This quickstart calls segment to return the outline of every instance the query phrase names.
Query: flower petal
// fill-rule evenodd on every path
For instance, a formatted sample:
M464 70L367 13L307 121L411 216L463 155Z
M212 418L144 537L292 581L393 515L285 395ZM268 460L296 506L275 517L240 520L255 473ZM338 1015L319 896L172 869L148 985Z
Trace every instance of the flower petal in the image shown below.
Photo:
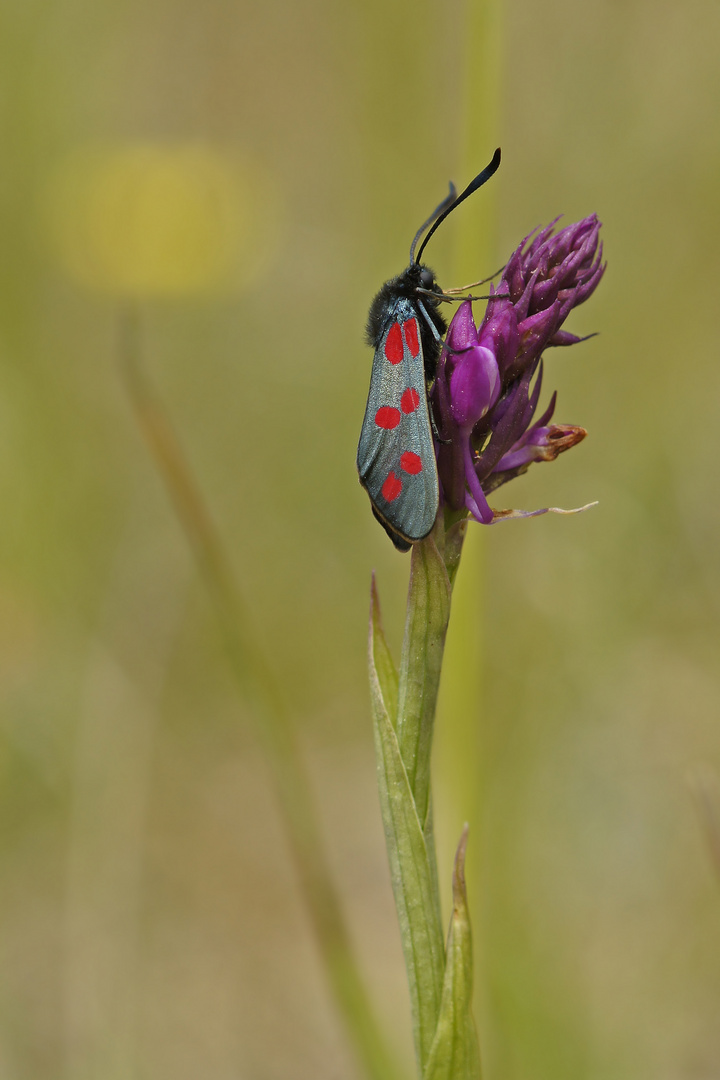
M476 345L462 353L450 379L450 396L453 419L461 430L470 430L480 418L485 415L497 399L500 389L500 379L497 362L490 349Z
M461 352L478 344L478 336L472 312L472 302L464 301L459 307L451 322L446 338L446 345L451 352Z

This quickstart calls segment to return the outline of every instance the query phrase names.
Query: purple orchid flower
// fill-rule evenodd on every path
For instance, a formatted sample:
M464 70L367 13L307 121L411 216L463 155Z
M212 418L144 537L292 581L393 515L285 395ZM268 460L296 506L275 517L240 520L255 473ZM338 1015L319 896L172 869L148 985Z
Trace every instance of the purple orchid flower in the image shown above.
M529 516L548 511L492 511L486 496L502 484L526 471L533 462L550 460L581 441L587 433L580 427L550 424L555 406L555 394L544 414L533 423L541 391L543 350L550 346L566 346L584 340L560 328L572 309L592 295L604 272L597 216L593 215L555 234L555 222L523 241L508 261L479 328L474 324L471 301L462 302L451 323L440 358L432 398L438 429L438 468L444 502L455 511L466 510L483 525L508 516Z

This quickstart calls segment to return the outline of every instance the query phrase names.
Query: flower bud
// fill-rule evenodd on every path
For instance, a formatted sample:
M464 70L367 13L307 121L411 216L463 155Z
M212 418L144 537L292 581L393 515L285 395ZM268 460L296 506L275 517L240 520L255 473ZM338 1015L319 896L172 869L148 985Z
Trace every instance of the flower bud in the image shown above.
M498 516L527 516L525 511L493 515L485 495L539 461L550 461L585 438L584 428L549 424L555 405L555 395L545 413L533 424L542 385L542 353L547 347L573 344L584 340L560 328L572 309L592 295L605 270L599 238L600 223L594 215L554 233L555 223L525 238L509 260L487 306L482 324L476 329L470 300L461 304L450 325L439 363L431 400L439 429L438 468L444 502L454 510L468 509L474 518L488 524Z
M450 407L454 421L460 429L469 432L494 404L500 391L500 379L497 361L489 348L473 344L458 355L454 369L450 377L449 388ZM468 301L466 307L471 310L471 305Z

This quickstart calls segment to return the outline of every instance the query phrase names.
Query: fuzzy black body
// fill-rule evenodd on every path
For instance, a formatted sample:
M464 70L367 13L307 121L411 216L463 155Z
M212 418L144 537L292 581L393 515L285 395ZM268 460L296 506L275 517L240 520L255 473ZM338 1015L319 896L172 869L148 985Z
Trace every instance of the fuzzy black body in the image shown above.
M398 298L405 297L417 306L418 288L442 294L436 282L434 272L426 266L412 262L403 272L385 283L375 296L370 307L366 329L366 340L369 345L377 349L389 318ZM432 386L441 346L426 320L418 311L427 386ZM441 339L447 331L447 322L438 309L439 302L423 294L422 299L426 314L432 319Z
M385 529L398 550L405 551L429 534L433 526L439 505L439 486L427 393L432 384L447 324L438 309L439 303L430 293L441 295L432 270L412 262L403 273L385 283L372 302L366 330L367 340L374 350L370 389L358 449L357 464L360 481L370 496L373 512Z

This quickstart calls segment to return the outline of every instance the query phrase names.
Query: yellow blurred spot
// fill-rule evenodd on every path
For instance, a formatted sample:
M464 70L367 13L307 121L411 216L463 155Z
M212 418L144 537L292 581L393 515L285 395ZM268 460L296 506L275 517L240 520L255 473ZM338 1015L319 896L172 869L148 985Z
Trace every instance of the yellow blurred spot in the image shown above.
M263 276L271 265L277 247L280 200L273 185L255 160L240 160L206 145L138 143L77 150L66 158L50 177L46 195L51 229L62 263L69 274L83 285L111 293L139 296L178 295L243 287Z

